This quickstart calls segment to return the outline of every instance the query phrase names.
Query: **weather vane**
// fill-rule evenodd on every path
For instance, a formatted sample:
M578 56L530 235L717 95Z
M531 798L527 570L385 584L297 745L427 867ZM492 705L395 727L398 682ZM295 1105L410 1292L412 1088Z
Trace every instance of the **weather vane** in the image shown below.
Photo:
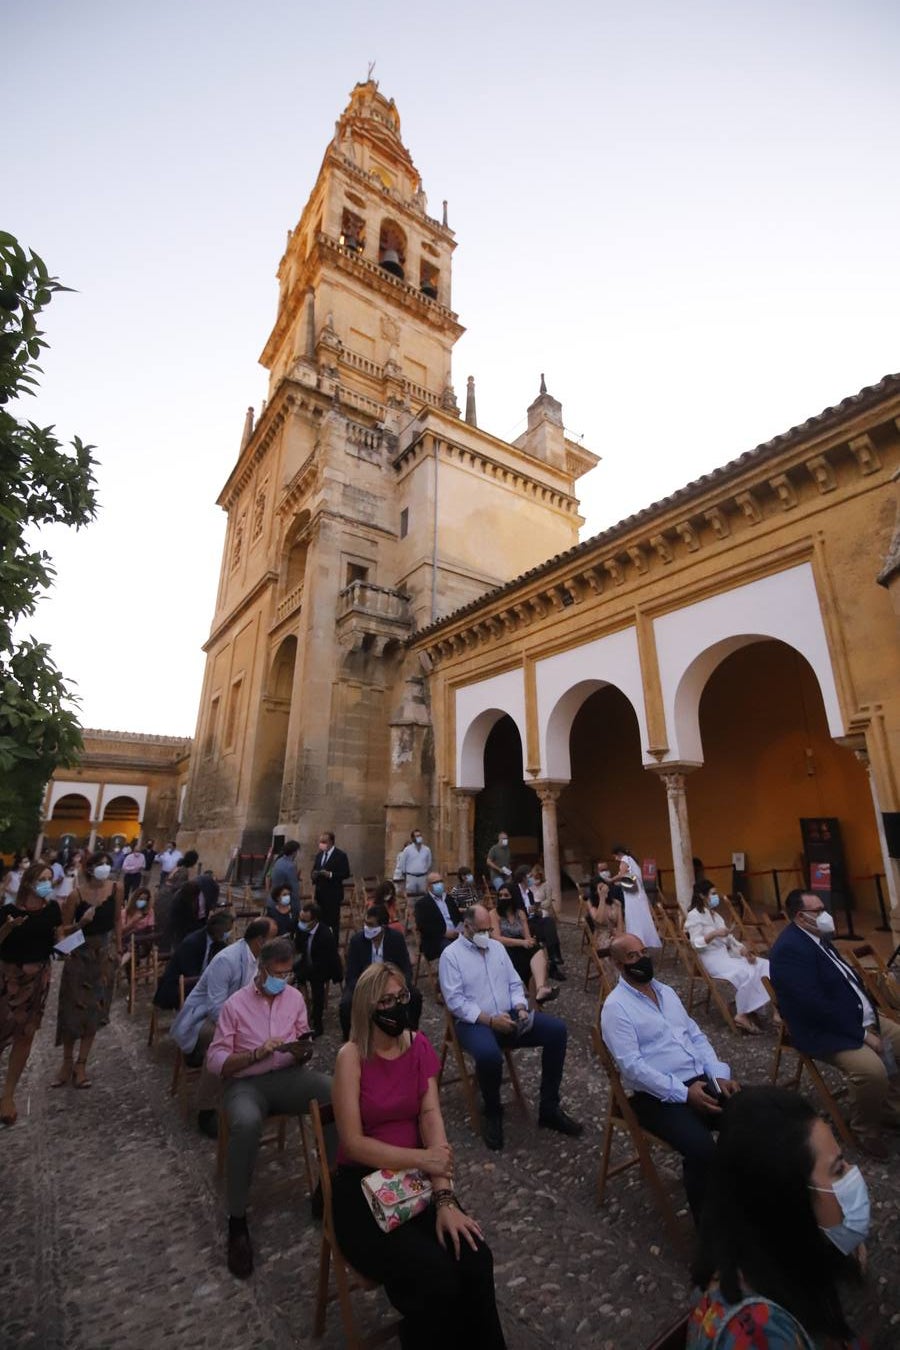
M368 70L367 81L371 81L372 76L376 63L375 59L369 63Z

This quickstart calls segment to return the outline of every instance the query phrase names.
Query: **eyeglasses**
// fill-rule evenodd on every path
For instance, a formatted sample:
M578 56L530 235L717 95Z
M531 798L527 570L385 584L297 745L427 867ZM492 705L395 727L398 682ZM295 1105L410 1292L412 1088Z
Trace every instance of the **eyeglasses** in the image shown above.
M379 1010L390 1010L397 1006L405 1006L409 1004L411 1000L411 996L410 991L406 990L398 995L388 995L380 999L376 1005Z

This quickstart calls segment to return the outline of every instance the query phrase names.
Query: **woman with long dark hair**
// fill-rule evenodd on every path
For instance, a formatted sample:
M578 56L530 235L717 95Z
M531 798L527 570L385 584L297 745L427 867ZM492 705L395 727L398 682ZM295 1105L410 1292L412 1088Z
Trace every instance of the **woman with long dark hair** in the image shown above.
M535 985L535 1002L539 1005L552 1001L558 996L559 990L548 982L548 954L531 933L525 906L517 890L514 897L509 886L503 883L496 894L496 909L490 912L490 918L492 930L491 937L505 947L507 954L526 990L532 977Z
M33 1038L40 1026L50 986L51 973L50 958L62 921L61 909L53 896L52 870L42 863L36 863L24 870L14 903L4 906L0 915L0 1054L7 1046L11 1047L0 1107L0 1123L10 1127L16 1120L15 1090L30 1054Z
M710 880L701 880L695 884L689 909L684 922L685 935L711 977L731 984L735 991L736 1025L747 1034L758 1034L759 1028L751 1018L769 1005L770 1000L762 980L769 975L769 962L757 955L732 935L718 911L719 897L715 886Z
M63 912L64 924L70 935L80 930L85 940L66 956L60 987L56 1044L63 1047L63 1063L53 1086L62 1087L71 1082L79 1089L89 1088L91 1083L87 1076L87 1062L97 1031L108 1024L119 960L121 956L123 909L118 885L111 879L112 857L107 851L97 851L86 858L76 887L68 898ZM79 1045L79 1056L75 1059L76 1041Z
M734 1095L726 1106L706 1196L693 1275L702 1292L693 1310L687 1341L689 1350L737 1350L741 1347L811 1350L847 1350L863 1346L847 1325L838 1289L840 1281L859 1281L869 1224L869 1198L860 1170L846 1162L830 1128L798 1092L776 1087L749 1087Z

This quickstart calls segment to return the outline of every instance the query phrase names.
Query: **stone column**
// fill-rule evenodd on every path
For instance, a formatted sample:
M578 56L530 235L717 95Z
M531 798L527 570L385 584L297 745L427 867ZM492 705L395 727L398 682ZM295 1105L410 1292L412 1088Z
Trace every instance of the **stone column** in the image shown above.
M40 860L40 858L44 848L45 832L47 822L41 821L41 828L36 841L34 853L34 861Z
M95 848L99 822L91 820L90 823L90 832L88 844L88 851L89 853L93 852Z
M551 893L557 900L561 900L561 878L558 835L557 812L557 800L566 783L536 780L531 784L541 803L544 872L551 889Z
M474 867L472 829L470 805L476 794L474 790L466 789L454 789L457 811L457 826L456 833L457 855L460 864L468 864Z
M694 883L693 853L690 834L686 795L686 776L700 765L681 763L673 763L650 767L662 778L666 790L676 897L681 908L686 913L690 904Z

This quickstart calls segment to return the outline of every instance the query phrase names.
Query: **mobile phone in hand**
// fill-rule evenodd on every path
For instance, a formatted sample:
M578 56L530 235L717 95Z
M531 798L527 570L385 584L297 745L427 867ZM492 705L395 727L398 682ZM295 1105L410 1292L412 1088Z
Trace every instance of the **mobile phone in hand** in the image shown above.
M705 1086L707 1093L717 1101L724 1099L724 1093L716 1077L711 1074L705 1074Z

